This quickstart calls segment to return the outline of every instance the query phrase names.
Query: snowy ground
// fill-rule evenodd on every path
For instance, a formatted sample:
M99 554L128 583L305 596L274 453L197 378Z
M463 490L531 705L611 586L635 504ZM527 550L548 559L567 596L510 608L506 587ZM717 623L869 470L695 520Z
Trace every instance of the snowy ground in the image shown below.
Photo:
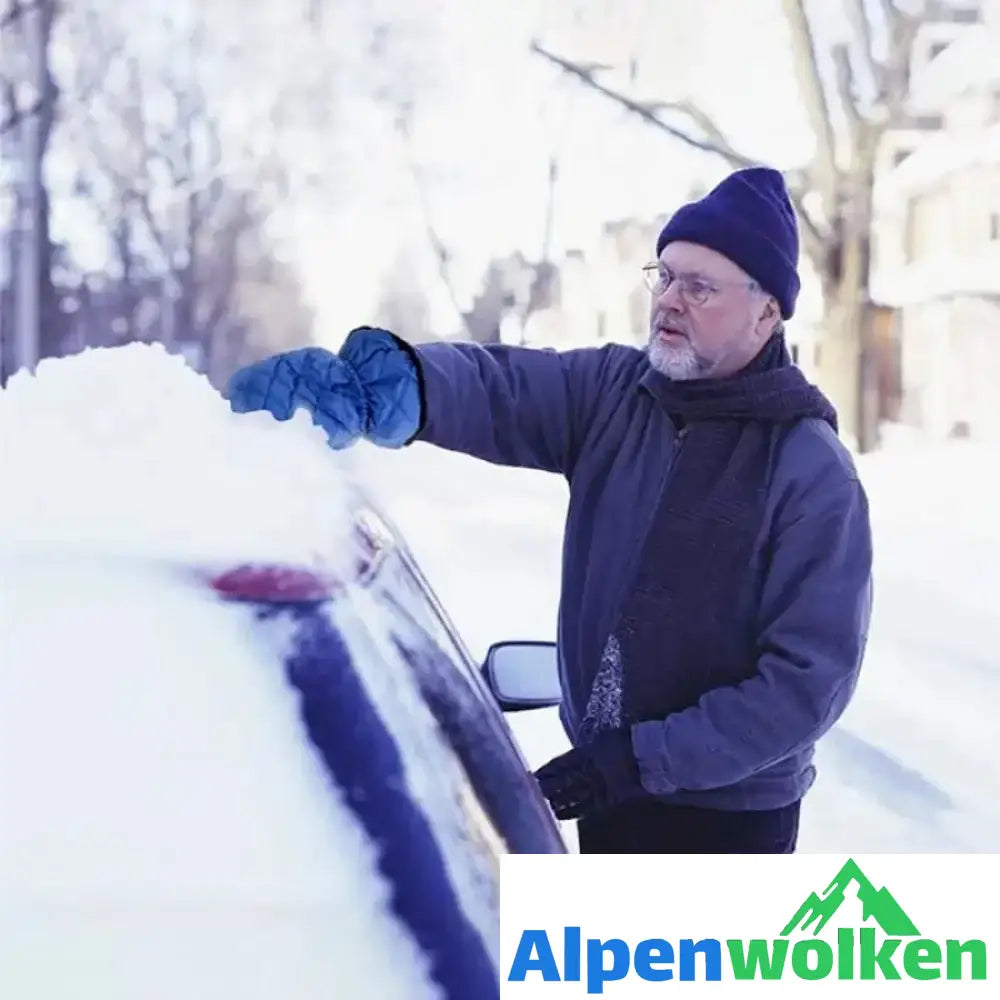
M801 850L813 852L1000 852L1000 763L996 753L1000 711L1000 510L993 478L1000 463L1000 451L956 444L937 448L898 446L859 462L871 501L876 539L876 604L870 648L856 700L817 752L819 776L804 809ZM558 588L560 536L567 489L556 476L500 468L419 445L397 454L362 448L353 458L407 536L431 581L477 657L496 639L553 638ZM510 717L531 766L537 766L565 747L553 710ZM569 842L574 842L573 826L563 825Z

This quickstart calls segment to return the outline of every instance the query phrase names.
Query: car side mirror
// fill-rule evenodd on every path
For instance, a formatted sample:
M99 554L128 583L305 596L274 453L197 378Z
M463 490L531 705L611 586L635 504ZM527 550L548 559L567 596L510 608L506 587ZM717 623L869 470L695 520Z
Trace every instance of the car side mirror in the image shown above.
M557 706L562 700L559 678L557 645L550 642L521 641L496 643L489 648L482 670L486 683L503 712L510 712Z

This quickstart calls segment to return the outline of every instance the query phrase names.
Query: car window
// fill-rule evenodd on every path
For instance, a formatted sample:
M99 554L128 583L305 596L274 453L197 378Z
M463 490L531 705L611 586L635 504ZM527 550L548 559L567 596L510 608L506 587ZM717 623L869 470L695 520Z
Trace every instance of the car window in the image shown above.
M482 699L459 664L423 629L414 628L397 632L393 639L401 655L413 671L424 699L467 773L484 810L512 853L560 853L564 849L559 835L534 782L509 736L501 727L506 726L497 710Z
M367 575L367 585L380 602L392 609L390 619L400 623L392 637L397 649L413 671L425 702L465 769L481 805L512 853L560 853L566 850L555 823L501 715L474 674L472 660L408 551L396 543L390 528L370 511L360 529L368 532L373 555Z

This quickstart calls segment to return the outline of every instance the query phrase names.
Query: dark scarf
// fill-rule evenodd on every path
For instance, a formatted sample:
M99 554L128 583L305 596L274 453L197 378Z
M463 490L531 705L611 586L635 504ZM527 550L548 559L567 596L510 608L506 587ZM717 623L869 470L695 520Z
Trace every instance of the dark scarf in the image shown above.
M648 388L682 429L671 474L643 547L633 584L622 608L616 631L623 670L623 723L657 719L694 704L707 689L739 682L755 672L757 653L752 620L738 619L739 600L761 526L778 426L814 416L838 427L832 404L792 364L782 336L778 334L746 369L731 377L715 380L672 381L654 372L645 380Z

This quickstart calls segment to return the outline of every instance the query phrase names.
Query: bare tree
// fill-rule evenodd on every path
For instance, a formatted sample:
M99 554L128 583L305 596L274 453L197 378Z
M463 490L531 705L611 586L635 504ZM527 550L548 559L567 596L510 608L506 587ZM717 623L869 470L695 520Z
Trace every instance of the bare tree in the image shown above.
M452 253L435 223L431 199L431 186L425 172L414 152L412 137L412 106L408 101L397 105L394 123L395 130L400 139L407 168L420 209L427 244L433 256L440 281L447 294L453 309L466 334L471 335L452 273ZM391 323L390 317L396 310L394 303L411 302L417 290L408 289L401 299L395 290L385 289L379 308L387 317L385 321ZM426 296L420 295L423 305L423 316L426 312Z
M455 82L441 80L436 72L438 38L433 16L428 13L415 19L377 19L371 26L367 49L374 81L372 97L388 112L418 208L427 247L433 259L438 277L466 338L481 339L484 328L492 330L500 319L502 294L497 301L496 315L482 316L483 300L479 299L468 312L454 274L463 252L440 224L440 214L435 208L436 195L448 182L436 170L419 160L416 138L421 108L433 104L439 92ZM536 110L551 123L548 156L540 173L546 196L538 256L526 246L521 249L534 273L531 284L534 294L517 295L514 288L504 290L518 300L512 306L523 329L531 314L547 302L542 289L548 289L553 279L554 266L552 260L555 205L558 183L565 108L559 98L549 94Z
M44 166L55 121L59 92L50 66L50 45L58 11L56 0L10 0L0 12L0 50L3 56L0 73L0 135L4 159L0 173L12 177L17 221L9 235L11 269L16 279L0 298L3 357L0 367L0 379L19 366L33 367L37 359L59 353L64 330L59 298L52 281L52 263L55 250L50 234L49 194L44 181Z
M300 343L308 339L308 321L301 305L302 291L287 268L279 268L265 231L272 205L253 188L251 175L237 173L233 164L247 165L240 155L228 157L217 95L205 80L220 71L204 20L194 19L172 28L176 35L156 60L135 48L127 25L117 20L114 11L99 4L83 12L73 25L79 55L71 82L73 94L75 115L67 120L67 135L78 164L76 192L92 209L107 238L114 286L108 294L113 304L111 343L156 339L181 348L214 380L223 378L248 346L260 341L250 309L266 307L270 322L276 318L265 289L286 293L285 313L291 322L276 327ZM265 157L263 172L275 165Z
M891 130L933 124L913 120L909 114L910 66L920 25L932 21L975 21L979 16L978 3L961 6L928 0L906 4L897 0L845 0L849 26L848 41L818 39L806 0L782 0L782 10L792 47L794 71L815 140L815 156L804 168L786 175L799 220L803 247L821 280L825 314L819 367L824 385L840 409L842 428L864 452L876 447L878 439L878 405L873 336L874 309L869 286L874 187L882 140ZM643 99L602 83L599 67L583 64L555 53L536 40L531 51L672 139L722 158L736 168L758 163L735 147L710 116L693 102Z

